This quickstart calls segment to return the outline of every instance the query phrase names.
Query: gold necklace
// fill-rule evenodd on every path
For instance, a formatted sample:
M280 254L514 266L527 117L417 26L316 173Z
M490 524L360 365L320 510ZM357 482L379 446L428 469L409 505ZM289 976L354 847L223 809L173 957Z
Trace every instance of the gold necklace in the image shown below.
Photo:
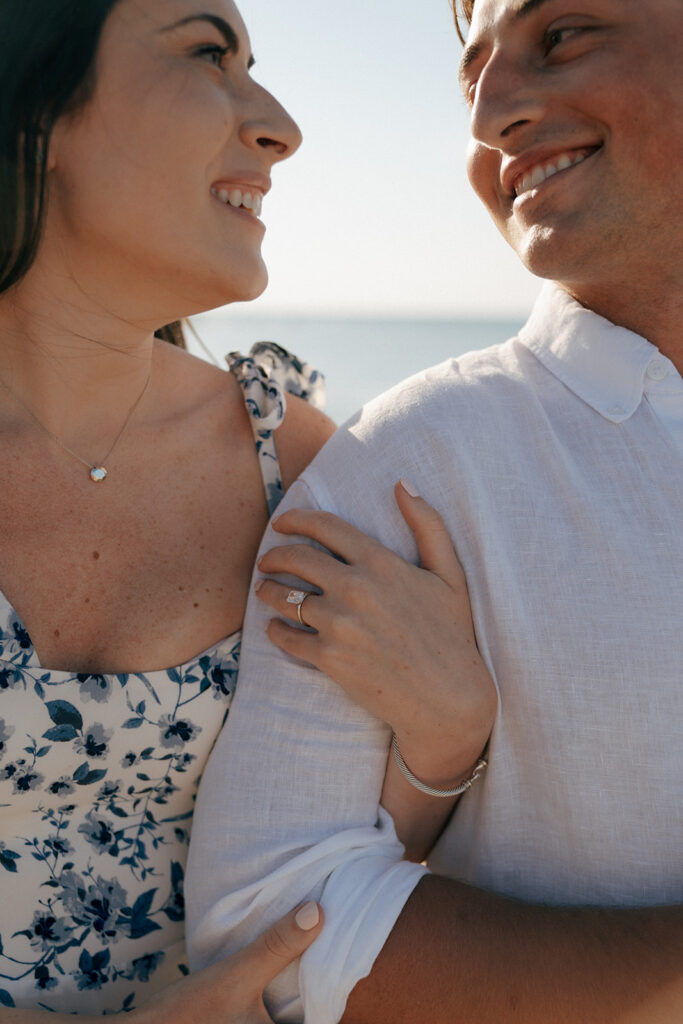
M52 432L45 426L25 403L21 400L17 394L0 379L0 385L23 409L40 429L52 439L63 449L88 468L90 480L95 483L103 482L108 474L105 464L109 459L121 439L135 412L147 391L151 378L151 368L146 381L140 394L132 406L119 432L112 445L100 464L93 464L83 458L66 445Z

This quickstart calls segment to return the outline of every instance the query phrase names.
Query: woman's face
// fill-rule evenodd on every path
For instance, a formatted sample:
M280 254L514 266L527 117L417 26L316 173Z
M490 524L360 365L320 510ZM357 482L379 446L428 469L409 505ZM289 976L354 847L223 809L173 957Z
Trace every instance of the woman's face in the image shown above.
M250 77L251 49L246 29L232 0L119 0L104 26L97 64L94 91L84 108L56 124L49 152L49 193L45 246L55 242L62 264L87 292L102 298L126 297L128 316L168 320L229 302L255 298L268 281L260 250L265 228L259 217L261 201L269 190L271 167L296 151L301 139L298 128L276 100Z

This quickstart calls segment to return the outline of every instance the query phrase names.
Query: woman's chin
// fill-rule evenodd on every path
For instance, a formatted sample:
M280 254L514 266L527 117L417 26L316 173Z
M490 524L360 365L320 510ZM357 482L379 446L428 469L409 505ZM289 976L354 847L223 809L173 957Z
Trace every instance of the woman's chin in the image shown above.
M264 263L260 260L257 265L252 265L251 267L241 266L237 272L230 274L224 274L222 284L224 288L224 295L221 304L226 304L234 302L247 302L252 301L262 295L268 284L268 272Z
M185 315L192 315L235 303L244 303L252 301L262 295L268 284L268 274L264 265L259 273L249 274L240 273L230 277L213 282L210 288L204 287L191 304L194 308Z

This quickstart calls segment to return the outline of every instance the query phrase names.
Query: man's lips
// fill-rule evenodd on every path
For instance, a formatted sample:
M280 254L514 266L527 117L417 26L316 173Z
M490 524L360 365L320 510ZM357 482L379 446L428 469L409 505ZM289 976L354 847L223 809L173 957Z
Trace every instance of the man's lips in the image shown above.
M599 145L581 147L573 147L562 150L556 149L552 152L528 154L513 161L506 167L501 177L502 186L506 194L516 198L541 185L544 181L585 161L599 149Z

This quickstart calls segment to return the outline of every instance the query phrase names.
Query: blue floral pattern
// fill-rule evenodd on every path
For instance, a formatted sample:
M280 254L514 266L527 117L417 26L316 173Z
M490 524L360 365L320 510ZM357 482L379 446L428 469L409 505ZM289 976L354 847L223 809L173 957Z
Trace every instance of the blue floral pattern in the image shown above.
M153 672L110 675L44 670L20 618L0 593L0 989L0 1005L88 1014L128 1011L187 972L184 948L184 870L196 789L212 745L229 710L237 678L241 634L234 634L181 666ZM285 409L283 384L301 395L313 374L277 346L261 346L247 358L230 357L251 414L270 507L283 492L272 435L282 421ZM266 370L258 365L269 352L272 356Z
M272 342L260 342L253 346L248 357L234 352L226 357L231 371L242 386L246 407L252 418L252 425L265 486L269 515L273 514L283 496L283 492L273 434L282 421L286 406L286 393L296 395L322 410L325 402L325 381L323 375Z

